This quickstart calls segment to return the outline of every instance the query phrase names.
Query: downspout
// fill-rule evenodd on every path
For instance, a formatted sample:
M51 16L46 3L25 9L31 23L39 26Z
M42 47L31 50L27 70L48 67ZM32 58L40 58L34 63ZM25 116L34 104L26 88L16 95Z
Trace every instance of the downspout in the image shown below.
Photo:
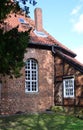
M55 90L56 80L55 76L56 78L56 72L55 68L56 70L55 63L55 58L56 50L54 45L52 45L52 54L54 58L54 106L56 102L55 101Z
M1 96L2 94L1 95L2 91L1 93L2 89L2 81L0 79L0 115L1 113Z

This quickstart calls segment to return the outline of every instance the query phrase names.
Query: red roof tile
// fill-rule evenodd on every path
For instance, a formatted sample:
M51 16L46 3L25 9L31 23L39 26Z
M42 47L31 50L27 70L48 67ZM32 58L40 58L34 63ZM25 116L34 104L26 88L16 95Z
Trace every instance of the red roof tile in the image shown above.
M15 26L19 25L19 29L18 27L19 31L25 31L29 29L31 26L32 28L32 30L30 34L31 38L31 42L36 43L46 44L50 44L53 45L54 44L59 46L69 52L75 55L77 55L75 53L62 44L54 38L47 32L43 29L43 32L48 36L46 37L42 37L38 36L34 33L35 27L34 21L30 18L23 16L25 15L16 14L18 15L13 14L9 15L9 17L4 21L8 23L8 26L10 26L10 28L17 27ZM19 20L19 18L23 19L26 23L26 24L21 23Z
M32 27L32 29L30 33L31 41L29 42L35 43L39 43L43 45L45 44L46 45L47 44L52 45L56 45L64 49L70 53L72 53L74 55L76 54L69 49L54 38L47 32L43 29L43 31L47 36L48 37L43 37L37 36L34 32L35 28L35 24L33 20L30 18L26 17L23 15L19 14L15 15L16 14L10 14L9 17L4 21L7 22L7 26L5 27L4 25L5 29L6 30L10 30L10 29L15 27L19 25L19 26L18 30L21 31L26 31ZM82 64L79 62L74 58L72 58L72 57L67 55L62 52L58 52L64 57L66 57L66 58L74 63L75 63L79 66L80 65L83 70L83 64ZM24 24L19 21L19 18L23 19L26 23Z

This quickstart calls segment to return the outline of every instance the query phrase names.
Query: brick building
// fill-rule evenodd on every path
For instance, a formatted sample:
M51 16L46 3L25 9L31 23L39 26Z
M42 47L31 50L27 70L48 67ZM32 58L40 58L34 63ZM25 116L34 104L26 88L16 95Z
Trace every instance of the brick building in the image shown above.
M19 25L18 31L25 31L31 28L32 28L31 32L30 33L30 41L27 48L27 51L24 56L25 67L22 68L21 73L23 74L21 77L12 79L8 76L3 76L5 77L0 76L0 114L14 114L20 111L23 112L39 112L44 111L54 105L69 106L82 106L83 108L83 64L82 64L75 59L76 54L72 51L63 45L58 41L55 39L47 32L43 29L42 18L42 11L40 8L36 8L34 12L35 17L34 21L30 18L24 16L24 14L20 14L14 15L16 14L10 14L6 21L8 23L6 27L4 28L7 30Z

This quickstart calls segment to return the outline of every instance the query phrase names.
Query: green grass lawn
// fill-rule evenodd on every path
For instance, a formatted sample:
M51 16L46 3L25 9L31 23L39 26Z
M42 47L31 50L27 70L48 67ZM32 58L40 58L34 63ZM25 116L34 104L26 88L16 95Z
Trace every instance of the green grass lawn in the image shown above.
M0 117L0 130L83 130L83 120L81 120L77 118L76 118L72 115L56 114L57 113L48 114L50 113L46 114L44 113L42 114L33 114L19 115L4 117Z

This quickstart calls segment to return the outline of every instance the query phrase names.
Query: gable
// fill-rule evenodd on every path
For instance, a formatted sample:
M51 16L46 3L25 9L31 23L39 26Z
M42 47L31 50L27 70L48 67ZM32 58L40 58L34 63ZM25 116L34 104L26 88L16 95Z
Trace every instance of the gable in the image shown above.
M63 51L69 53L67 54L73 57L77 56L76 55L75 53L62 44L54 38L44 29L43 28L44 27L41 27L42 29L39 31L36 26L40 26L41 25L35 25L35 20L34 21L30 18L27 17L23 14L10 14L6 20L4 21L7 23L6 27L3 28L6 30L6 31L11 29L17 26L18 26L18 30L21 31L29 31L27 30L31 29L30 36L30 43L46 44L53 45L57 46L57 48L59 48ZM40 10L36 11L36 14L38 11ZM38 19L40 18L41 20L40 16ZM39 23L41 21L40 19ZM37 24L38 24L38 22L36 23Z
M63 59L64 59L65 62L69 64L77 70L81 72L82 74L83 72L83 64L82 64L77 60L76 59L69 56L57 50L56 51L57 55L61 57Z
M75 53L61 43L54 38L44 29L43 28L41 24L42 24L41 17L42 17L42 13L41 9L37 8L36 10L35 8L35 12L36 14L34 15L38 15L35 18L35 20L33 20L30 18L26 16L24 15L26 14L10 14L6 20L4 21L7 23L5 27L4 25L4 30L7 31L17 26L18 26L18 30L21 31L26 31L31 30L30 33L30 41L28 47L39 48L45 49L49 49L53 51L52 52L56 54L56 53L60 53L58 54L61 55L63 58L68 59L69 62L75 66L73 67L77 67L78 70L80 68L81 71L83 71L83 64L82 64L79 62L74 58L76 55ZM40 13L40 15L38 14ZM39 15L39 18L38 16Z

